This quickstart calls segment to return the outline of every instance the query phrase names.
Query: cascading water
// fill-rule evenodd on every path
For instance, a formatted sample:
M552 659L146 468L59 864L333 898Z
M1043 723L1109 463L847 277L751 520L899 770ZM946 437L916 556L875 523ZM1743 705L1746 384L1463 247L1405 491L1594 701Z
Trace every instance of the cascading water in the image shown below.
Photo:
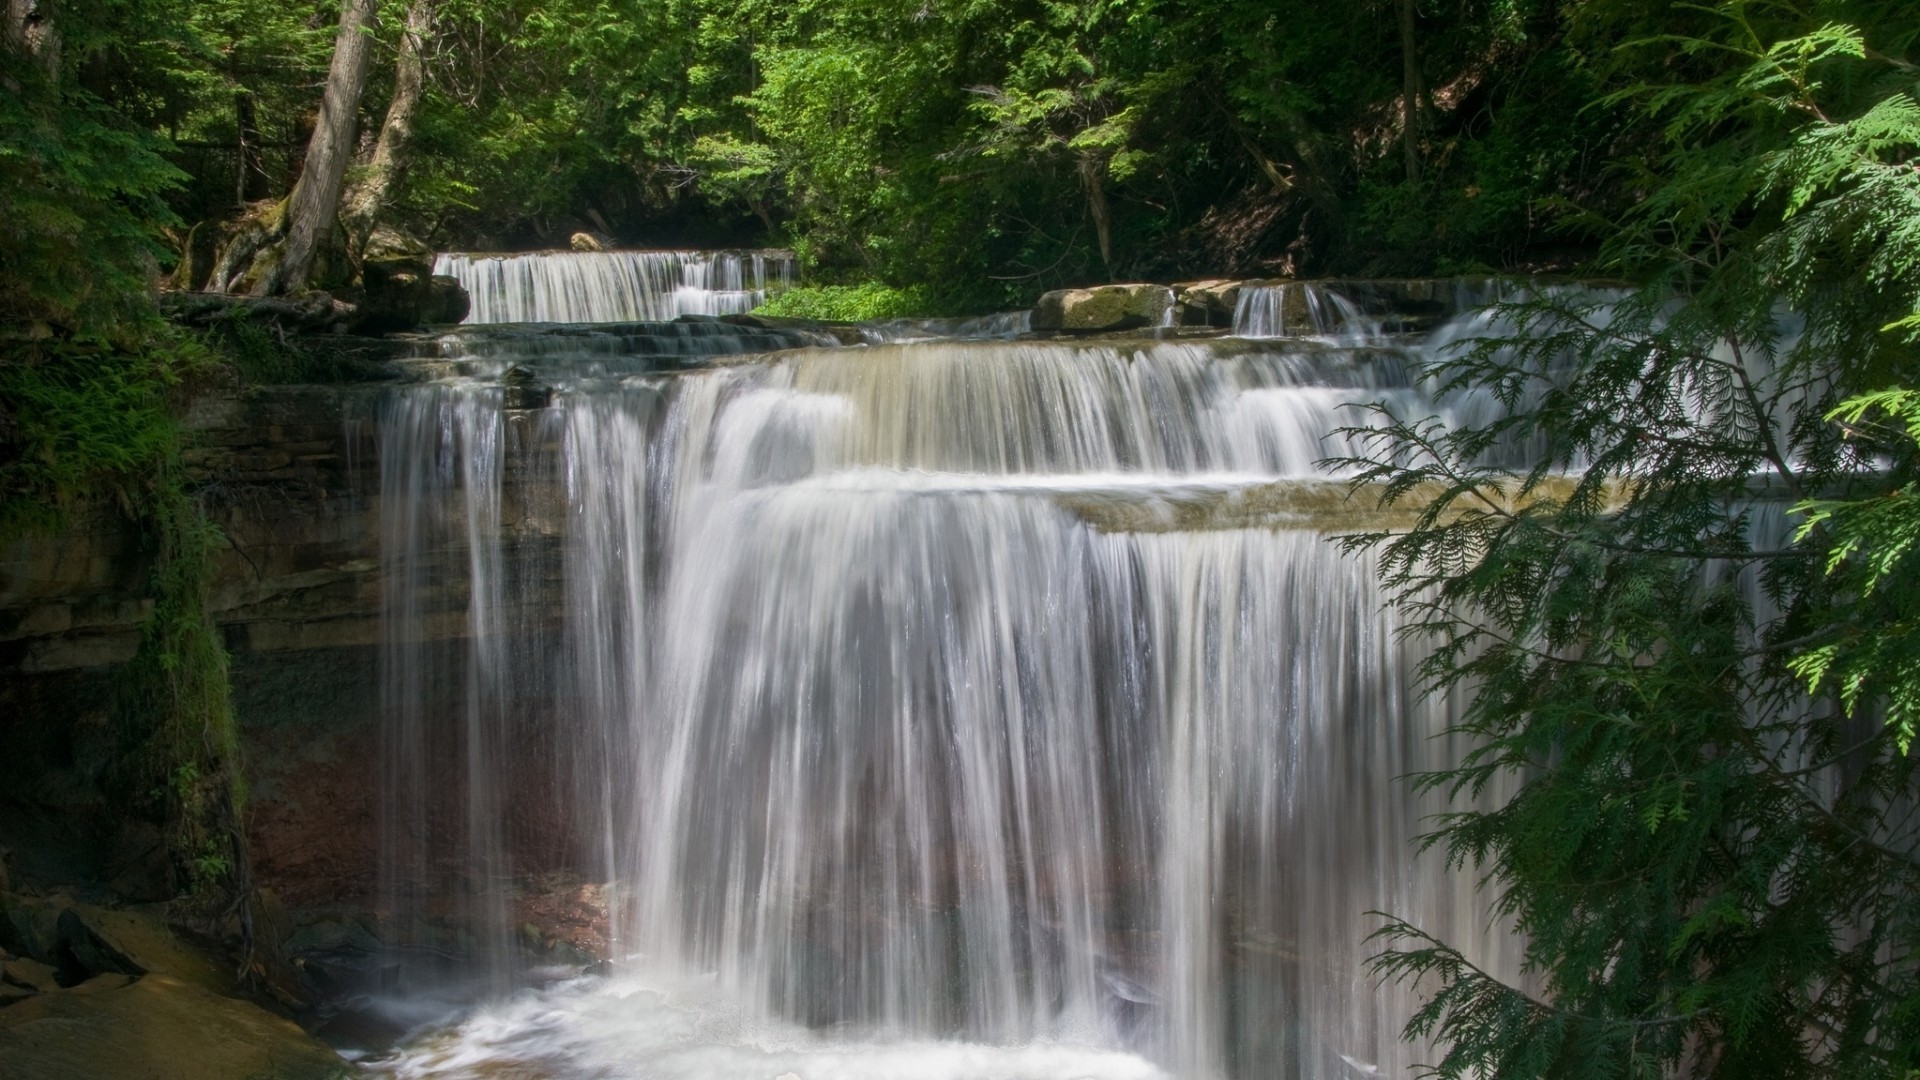
M787 252L614 251L585 253L555 252L514 255L448 253L437 256L433 273L456 278L471 298L466 323L541 322L577 323L670 320L683 315L724 315L748 312L770 293L791 285L794 258Z
M1360 341L1378 337L1381 332L1381 321L1364 313L1359 306L1335 289L1316 282L1287 282L1268 286L1250 286L1240 290L1233 317L1233 333L1238 336L1260 338L1299 336L1342 337Z
M612 884L614 974L502 999L386 1061L401 1076L515 1066L552 1076L822 1077L1342 1077L1399 1073L1420 1055L1397 1038L1412 999L1366 974L1373 910L1395 912L1511 974L1516 952L1461 879L1409 847L1431 805L1409 794L1401 776L1450 761L1447 700L1421 700L1371 565L1326 539L1352 522L1313 463L1344 449L1330 432L1359 418L1342 405L1383 398L1426 409L1402 350L1295 341L934 342L778 351L686 371L591 340L540 335L540 350L449 345L483 376L519 361L556 387L551 408L515 410L486 377L403 390L384 418L392 626L388 676L393 910L403 912L436 872L457 877L479 939L511 941L510 880L569 862ZM460 793L437 822L416 793L435 784ZM496 978L511 977L512 949L494 947ZM1259 512L1305 500L1332 513ZM781 346L731 341L714 352Z

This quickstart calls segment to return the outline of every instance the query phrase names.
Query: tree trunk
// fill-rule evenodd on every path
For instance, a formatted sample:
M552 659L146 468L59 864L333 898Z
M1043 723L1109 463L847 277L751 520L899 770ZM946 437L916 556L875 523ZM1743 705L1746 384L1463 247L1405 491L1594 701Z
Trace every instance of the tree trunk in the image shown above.
M352 154L355 120L367 73L371 42L370 29L376 15L376 0L343 0L333 56L317 123L309 144L301 174L290 197L288 213L290 221L284 252L277 266L256 291L263 296L298 292L306 285L317 251L329 241L337 218L344 175Z
M345 211L350 229L362 239L371 232L401 184L409 164L415 117L425 89L425 51L434 16L434 0L412 0L398 53L393 94L364 179L348 193Z
M1403 60L1403 143L1408 181L1417 183L1421 175L1421 163L1418 143L1424 129L1422 104L1425 94L1415 40L1415 0L1398 0L1398 18Z
M1111 221L1104 189L1105 159L1101 156L1089 154L1080 157L1078 165L1081 179L1086 190L1090 211L1094 221L1098 246L1103 263L1110 281L1112 276L1111 243L1110 237Z
M235 175L235 208L243 208L251 201L249 197L253 174L258 168L260 138L258 133L255 100L250 92L242 90L234 94L238 160Z
M6 7L6 45L34 60L43 68L50 82L57 82L60 64L61 40L54 17L53 0L4 0ZM8 79L8 89L18 94L19 88Z

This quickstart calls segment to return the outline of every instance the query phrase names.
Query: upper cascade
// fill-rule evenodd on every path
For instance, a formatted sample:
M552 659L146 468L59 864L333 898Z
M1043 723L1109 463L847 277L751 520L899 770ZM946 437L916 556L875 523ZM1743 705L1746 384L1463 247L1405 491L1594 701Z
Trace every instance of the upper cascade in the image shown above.
M722 315L746 313L762 302L769 293L791 286L794 266L793 254L783 251L665 251L550 252L510 255L448 252L437 256L433 273L456 278L472 300L466 323L548 322L571 323L666 321L685 315Z
M1381 334L1381 319L1365 314L1357 304L1335 289L1316 282L1287 282L1273 285L1243 288L1239 293L1233 317L1233 333L1237 336L1262 338L1297 336L1373 338Z

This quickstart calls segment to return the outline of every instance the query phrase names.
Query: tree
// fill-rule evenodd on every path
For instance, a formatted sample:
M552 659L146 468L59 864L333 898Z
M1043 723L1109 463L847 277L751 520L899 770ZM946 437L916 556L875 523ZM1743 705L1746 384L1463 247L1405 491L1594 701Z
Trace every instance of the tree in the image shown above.
M1619 91L1660 126L1661 151L1637 182L1648 197L1609 242L1610 265L1641 283L1621 296L1547 291L1505 306L1505 324L1432 373L1448 393L1492 393L1507 411L1496 423L1452 432L1417 418L1389 417L1354 466L1392 500L1438 490L1410 532L1354 539L1378 547L1399 601L1435 649L1422 671L1432 686L1471 693L1461 728L1478 746L1459 766L1417 780L1458 800L1429 838L1460 869L1479 868L1498 912L1525 934L1533 986L1506 986L1415 926L1390 921L1378 970L1435 988L1408 1033L1438 1040L1440 1077L1910 1077L1920 1060L1920 847L1911 718L1920 675L1912 664L1915 430L1910 423L1920 292L1920 86L1899 4L1854 3L1807 10L1728 1L1696 13L1691 34L1661 36L1655 74ZM1623 4L1605 14L1616 31L1643 13ZM1504 783L1514 795L1480 804ZM1781 496L1801 523L1786 526Z
M257 291L262 294L297 292L305 286L317 253L329 240L339 212L342 184L352 155L356 117L367 76L371 43L370 31L377 13L376 0L343 0L332 63L328 74L319 115L300 176L288 201L284 248L273 270L263 277Z
M362 236L370 233L394 195L410 163L416 115L424 96L426 80L425 50L432 31L434 7L432 0L411 0L397 55L393 93L373 152L363 178L348 191L345 216L354 232Z

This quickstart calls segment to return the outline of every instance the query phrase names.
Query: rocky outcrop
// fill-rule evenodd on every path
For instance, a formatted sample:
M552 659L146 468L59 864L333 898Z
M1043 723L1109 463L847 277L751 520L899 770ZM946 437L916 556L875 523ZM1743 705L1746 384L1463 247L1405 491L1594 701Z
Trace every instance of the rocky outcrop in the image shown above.
M325 1078L347 1075L347 1063L297 1025L264 1009L237 983L231 965L210 942L192 938L149 911L119 910L78 902L63 893L45 897L0 893L0 1077L185 1077L239 1080L252 1077ZM256 961L252 970L264 974L266 966Z
M421 314L421 323L427 325L449 325L461 323L465 320L471 309L471 300L465 288L456 278L446 275L435 275L430 278L428 298Z
M433 299L433 251L423 240L385 225L375 228L362 246L359 262L356 315L351 328L354 333L377 334L410 330L421 324Z
M1199 281L1176 283L1173 287L1175 299L1177 324L1183 326L1205 326L1230 327L1240 291L1248 282L1230 279L1204 279Z
M1031 323L1033 331L1060 331L1078 333L1124 330L1165 325L1172 311L1174 300L1173 290L1168 285L1136 284L1108 285L1082 289L1057 290L1044 294L1035 306Z
M138 978L108 973L67 988L33 995L0 1010L0 1073L10 1077L135 1077L152 1080L342 1080L355 1074L352 1066L297 1025L251 1003L223 996L169 975L151 974Z
M456 322L465 315L465 298L457 300L450 293L460 287L433 282L434 251L417 237L390 225L379 225L363 238L337 224L329 241L320 247L309 278L313 291L279 300L283 304L326 305L332 331L375 335L408 330L429 322ZM216 295L265 298L287 240L286 201L256 203L232 221L216 226L225 238L208 273L188 264L175 283L186 287L199 286ZM433 318L459 308L459 318ZM203 223L190 234L190 241L207 227Z

